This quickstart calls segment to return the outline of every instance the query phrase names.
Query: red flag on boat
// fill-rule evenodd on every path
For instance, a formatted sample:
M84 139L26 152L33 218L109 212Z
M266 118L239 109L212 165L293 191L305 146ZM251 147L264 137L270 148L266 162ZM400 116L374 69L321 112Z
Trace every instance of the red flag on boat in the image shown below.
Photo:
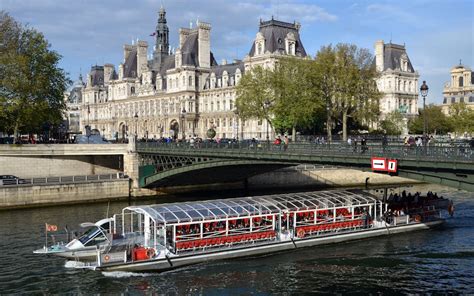
M51 224L45 223L46 227L46 231L50 232L54 232L58 230L58 229L57 225L53 225Z

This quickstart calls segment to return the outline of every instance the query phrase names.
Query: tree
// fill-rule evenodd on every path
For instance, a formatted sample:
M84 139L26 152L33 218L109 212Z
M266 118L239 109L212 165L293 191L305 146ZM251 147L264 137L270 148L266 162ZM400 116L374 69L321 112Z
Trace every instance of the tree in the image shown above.
M259 120L265 119L273 127L272 116L275 104L275 98L271 82L271 70L258 66L256 66L244 74L236 87L236 107L239 113L239 116L244 120L251 118L255 118Z
M2 10L0 16L0 129L16 136L20 133L33 133L41 131L45 123L58 124L62 120L65 107L63 96L67 86L70 82L66 77L65 71L58 67L61 56L54 51L50 50L50 46L42 34L34 29L23 26Z
M378 75L373 64L373 57L367 49L360 49L356 46L351 44L338 44L334 47L330 46L325 46L320 49L316 55L314 72L313 76L318 88L321 99L325 102L327 113L327 128L328 138L330 139L334 120L339 121L342 127L343 139L347 140L348 121L351 117L354 121L365 124L379 117L379 112L378 105L381 94L378 90L375 83L375 79Z
M347 123L348 117L352 117L359 122L367 122L373 120L379 116L378 108L381 95L376 86L375 80L377 73L373 63L373 57L367 49L358 49L357 46L350 44L338 44L335 48L336 71L335 75L336 85L336 93L334 98L335 116L342 122L343 141L347 140Z
M401 135L401 134L403 130L403 115L398 111L393 111L387 115L385 119L381 121L380 126L385 132L386 134L391 135Z
M445 134L453 130L451 122L447 116L443 113L441 107L431 104L426 106L426 110L419 109L419 116L409 122L409 127L410 133L423 134L423 130L424 118L426 115L426 130L427 134Z
M314 63L311 64L310 78L315 89L317 89L319 98L325 106L326 110L326 123L327 137L330 142L332 138L333 116L335 111L334 106L334 98L336 94L337 85L335 64L336 56L331 45L327 46L324 46L317 52Z
M463 101L459 103L455 103L451 104L449 112L450 116L449 120L451 121L452 131L458 134L469 133L474 133L474 110L467 107Z
M282 131L292 130L293 141L295 141L296 133L296 128L309 128L317 111L321 109L323 105L317 94L317 89L313 87L310 73L311 69L310 65L314 62L308 59L286 58L282 58L277 63L274 70L271 75L271 79L272 87L275 98L274 115L277 123Z

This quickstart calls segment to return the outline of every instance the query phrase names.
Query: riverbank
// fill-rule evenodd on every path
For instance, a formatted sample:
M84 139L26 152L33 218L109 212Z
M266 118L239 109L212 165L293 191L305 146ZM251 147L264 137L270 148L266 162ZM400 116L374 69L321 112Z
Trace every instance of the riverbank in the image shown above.
M309 190L316 190L355 187L366 187L397 186L419 184L420 182L408 179L350 169L346 169L308 166L295 167L282 169L252 177L242 182L185 186L165 187L150 189L131 190L129 179L112 180L65 184L45 185L22 185L14 187L0 187L0 210L70 204L77 204L87 202L101 202L113 200L123 200L130 199L137 201L153 198L159 200L161 196L180 194L195 193L201 195L206 192L223 191L240 191L244 196L251 192L262 192L276 190L282 191Z

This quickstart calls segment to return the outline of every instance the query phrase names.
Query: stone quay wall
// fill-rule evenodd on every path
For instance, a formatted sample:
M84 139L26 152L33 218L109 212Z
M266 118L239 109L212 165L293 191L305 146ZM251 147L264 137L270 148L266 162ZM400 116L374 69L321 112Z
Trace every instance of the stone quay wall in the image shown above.
M18 208L43 206L59 204L66 204L81 203L95 201L104 201L116 199L123 199L128 198L129 188L129 179L118 179L120 180L98 181L90 181L82 183L77 183L50 185L29 185L11 186L0 187L0 209Z

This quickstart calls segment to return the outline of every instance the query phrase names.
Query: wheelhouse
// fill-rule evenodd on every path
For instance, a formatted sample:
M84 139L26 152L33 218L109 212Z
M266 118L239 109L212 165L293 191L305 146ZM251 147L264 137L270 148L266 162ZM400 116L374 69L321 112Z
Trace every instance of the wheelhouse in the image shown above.
M279 234L303 237L314 235L321 235L330 230L339 229L352 229L365 226L382 214L382 202L367 193L358 193L347 191L323 191L307 193L297 193L215 200L153 205L131 206L124 209L117 219L114 228L121 220L122 236L136 236L137 242L146 248L167 249L175 253L188 250L205 249L210 247L249 242L273 240Z

